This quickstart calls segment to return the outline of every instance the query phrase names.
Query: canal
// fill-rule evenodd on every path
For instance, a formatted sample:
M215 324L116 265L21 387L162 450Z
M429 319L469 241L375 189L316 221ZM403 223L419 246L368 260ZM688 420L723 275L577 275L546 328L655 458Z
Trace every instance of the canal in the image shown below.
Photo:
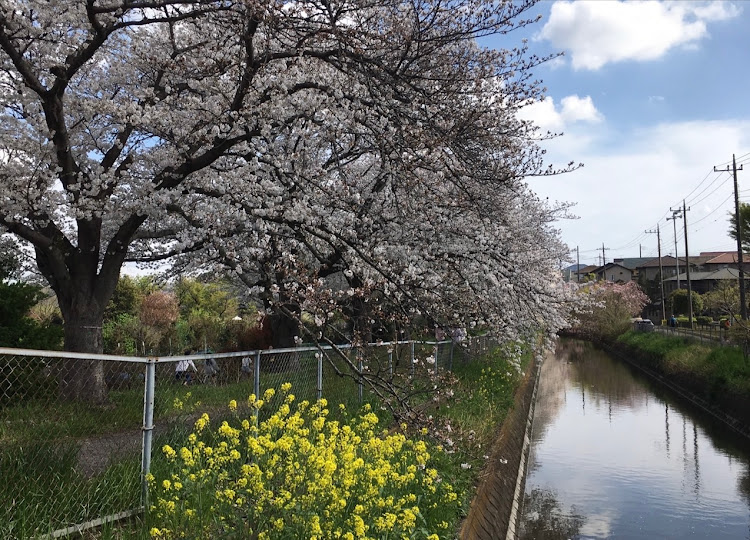
M750 539L750 440L736 434L723 424L691 406L686 406L633 368L584 342L563 339L555 357L544 361L539 382L523 508L520 519L520 539L578 539L616 538L623 539Z

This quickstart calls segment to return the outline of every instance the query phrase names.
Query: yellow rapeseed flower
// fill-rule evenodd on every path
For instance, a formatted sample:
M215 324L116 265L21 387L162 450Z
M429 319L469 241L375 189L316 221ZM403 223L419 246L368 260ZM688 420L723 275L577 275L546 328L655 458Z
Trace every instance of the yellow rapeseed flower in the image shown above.
M196 421L195 426L195 430L199 433L209 424L210 418L209 420L209 415L207 413L203 413L201 417Z
M155 484L157 505L149 511L156 529L165 538L206 538L247 534L268 539L278 537L367 539L386 534L394 538L414 538L418 533L416 524L429 530L443 529L435 521L438 509L458 513L457 495L447 482L440 482L435 469L427 468L433 448L425 442L407 438L403 433L391 434L379 427L379 419L370 407L363 407L363 412L342 422L327 419L327 403L324 399L311 404L305 401L295 406L287 393L284 402L261 418L228 420L211 429L207 413L201 416L188 439L189 444L176 452L181 458L167 475L168 481ZM259 408L264 402L251 395L248 402ZM264 392L263 399L271 400L274 392ZM258 524L254 530L246 530L249 522ZM285 383L280 391L288 392L292 388ZM206 523L205 528L195 530L199 523Z

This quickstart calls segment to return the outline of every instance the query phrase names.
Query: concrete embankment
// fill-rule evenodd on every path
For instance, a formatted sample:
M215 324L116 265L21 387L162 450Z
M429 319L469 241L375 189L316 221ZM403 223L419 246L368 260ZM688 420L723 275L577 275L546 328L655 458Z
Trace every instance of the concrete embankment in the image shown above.
M517 521L523 498L527 462L536 390L538 385L540 362L533 362L528 366L522 382L515 394L514 405L502 425L490 451L487 465L481 476L479 486L461 530L460 538L464 540L498 540L515 538Z
M595 343L600 347L616 357L635 367L683 399L726 424L736 431L750 438L750 398L745 395L740 395L721 388L712 387L704 380L695 375L688 373L667 373L662 367L660 360L642 350L617 342L612 343Z

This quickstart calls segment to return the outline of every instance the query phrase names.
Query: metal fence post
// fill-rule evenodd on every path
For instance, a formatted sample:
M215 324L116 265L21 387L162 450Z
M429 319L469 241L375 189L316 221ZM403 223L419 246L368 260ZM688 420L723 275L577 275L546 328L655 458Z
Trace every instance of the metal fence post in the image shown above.
M261 350L256 351L254 366L254 380L253 391L257 399L261 398L260 397L260 370Z
M451 342L449 360L449 366L447 370L452 371L453 362L454 348L455 342L452 338Z
M322 352L316 353L317 361L317 393L319 402L323 397L323 356Z
M260 370L261 350L256 351L254 366L254 392L256 399L260 399ZM254 410L254 414L256 425L258 421L258 410L256 407Z
M392 344L388 351L389 372L390 377L393 377L393 348Z
M154 398L155 388L155 358L151 358L147 359L144 388L144 404L143 417L142 440L141 474L142 492L142 504L146 509L148 505L148 485L147 476L150 471L153 437Z
M435 346L434 358L435 362L435 375L438 375L439 368L438 367L439 347L439 343L436 343Z
M412 340L410 343L410 363L411 377L414 378L415 366L415 342Z

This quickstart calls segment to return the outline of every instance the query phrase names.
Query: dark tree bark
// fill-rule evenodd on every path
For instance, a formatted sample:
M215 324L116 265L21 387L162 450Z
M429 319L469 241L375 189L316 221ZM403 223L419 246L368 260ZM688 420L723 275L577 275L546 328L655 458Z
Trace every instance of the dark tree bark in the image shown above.
M97 273L97 257L95 249L90 255L81 254L70 248L61 249L52 247L46 250L37 248L36 252L39 269L55 291L64 321L64 350L70 352L103 353L102 325L105 308L113 294L118 280L121 255L112 259L112 255ZM60 396L65 399L85 401L100 404L106 402L107 396L103 362L81 359L67 359L62 362L59 377Z
M300 330L298 318L289 315L282 311L277 311L268 317L271 331L273 348L291 348L296 346L295 338L299 336ZM298 305L287 304L285 307L292 313L298 316L301 310Z
M104 362L84 359L66 359L62 364L59 380L60 386L60 394L63 399L85 401L100 404L106 402L107 394L104 376ZM65 350L73 352L102 352L102 339L101 318L94 318L82 316L68 319L72 322L65 325Z

